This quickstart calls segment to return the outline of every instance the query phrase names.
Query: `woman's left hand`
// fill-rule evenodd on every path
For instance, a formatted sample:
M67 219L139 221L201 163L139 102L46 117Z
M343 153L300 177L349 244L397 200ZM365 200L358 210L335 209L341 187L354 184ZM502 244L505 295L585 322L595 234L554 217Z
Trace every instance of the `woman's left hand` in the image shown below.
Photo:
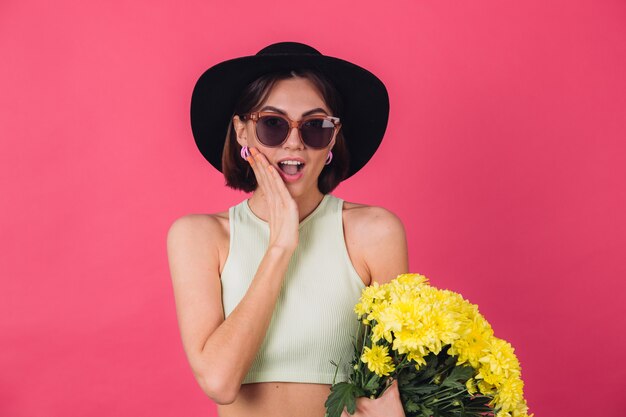
M384 392L382 396L376 399L372 399L364 397L357 398L356 403L356 409L354 414L349 414L345 408L340 417L405 417L405 415L400 398L397 382L398 381L394 379L390 387Z

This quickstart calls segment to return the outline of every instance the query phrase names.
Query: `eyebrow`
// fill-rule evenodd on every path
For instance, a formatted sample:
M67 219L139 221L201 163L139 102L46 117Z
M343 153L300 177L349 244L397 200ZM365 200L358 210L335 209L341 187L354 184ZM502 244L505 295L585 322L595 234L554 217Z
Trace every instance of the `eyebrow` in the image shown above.
M284 115L287 116L287 114L285 111L275 107L271 106L264 106L260 111L270 110ZM329 114L323 109L318 107L318 108L313 109L305 112L300 116L304 117L307 116L311 114L322 112L327 115Z

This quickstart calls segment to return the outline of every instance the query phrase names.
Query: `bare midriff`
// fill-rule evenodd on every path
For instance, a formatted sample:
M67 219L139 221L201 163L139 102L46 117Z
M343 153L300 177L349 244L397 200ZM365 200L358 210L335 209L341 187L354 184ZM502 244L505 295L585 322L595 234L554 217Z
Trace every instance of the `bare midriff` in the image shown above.
M297 383L287 382L264 382L260 383L243 384L236 399L232 404L218 406L219 417L319 417L324 417L325 411L324 404L330 392L330 384Z

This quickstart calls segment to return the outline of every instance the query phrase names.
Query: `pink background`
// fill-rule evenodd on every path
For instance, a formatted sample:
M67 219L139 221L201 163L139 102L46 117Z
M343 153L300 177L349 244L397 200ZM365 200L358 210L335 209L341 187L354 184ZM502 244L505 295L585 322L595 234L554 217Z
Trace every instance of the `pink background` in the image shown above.
M458 291L479 306L499 336L513 343L522 364L528 402L536 416L623 415L626 342L624 312L626 236L626 3L622 0L429 1L413 0L345 2L321 0L309 2L110 1L105 2L4 0L0 3L0 205L0 417L75 416L213 416L216 408L195 383L182 349L166 255L166 232L173 219L188 213L221 211L246 197L223 187L223 178L201 157L192 139L189 123L189 98L197 77L209 66L235 56L253 54L269 43L287 40L307 42L324 53L354 61L376 73L388 86L392 106L388 130L379 152L359 174L341 185L334 194L347 200L387 207L403 219L408 235L411 271L427 275L434 285Z

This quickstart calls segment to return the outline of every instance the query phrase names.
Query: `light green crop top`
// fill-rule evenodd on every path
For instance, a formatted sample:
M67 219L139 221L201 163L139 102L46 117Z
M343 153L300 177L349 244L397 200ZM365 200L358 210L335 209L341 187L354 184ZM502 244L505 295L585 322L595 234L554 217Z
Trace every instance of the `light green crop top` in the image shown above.
M299 223L299 244L290 261L266 336L243 383L282 381L332 384L336 369L330 361L339 363L336 382L347 380L347 369L354 353L353 342L359 323L353 310L365 286L350 261L344 240L342 214L342 200L327 193L314 211ZM231 313L247 291L267 248L269 240L269 225L254 214L248 206L248 199L229 209L230 237L229 253L221 275L222 295L225 318Z

